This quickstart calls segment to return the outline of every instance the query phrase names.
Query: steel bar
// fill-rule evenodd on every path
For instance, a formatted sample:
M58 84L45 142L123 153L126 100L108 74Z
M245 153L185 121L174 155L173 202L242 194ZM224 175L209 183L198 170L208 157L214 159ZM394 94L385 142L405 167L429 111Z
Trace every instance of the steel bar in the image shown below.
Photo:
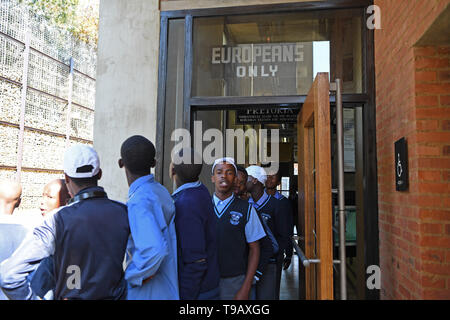
M342 83L341 79L336 79L336 119L337 131L338 173L338 202L339 224L339 260L344 263L340 263L340 296L342 300L347 300L346 279L346 262L345 229L345 200L344 177L344 158L343 135L343 122L342 89Z
M69 68L70 66L63 62L35 48L31 47L30 46L30 50L35 52L50 59L55 62L63 65ZM0 31L0 36L2 36L8 39L21 44L25 45L26 41L25 43L17 39L16 39L9 35L5 33ZM73 71L82 75L91 80L96 81L96 79L89 75L76 69Z
M68 100L50 93L35 88L28 85L27 90L31 91L35 91L39 93L61 101L66 103L69 101ZM22 83L14 80L0 76L0 81L3 81L11 83L20 87L22 87ZM85 109L92 112L95 112L95 110L89 107L79 104L75 102L72 102L72 105Z
M24 125L24 130L27 131L32 131L45 134L56 137L66 137L66 135L64 134L59 133L51 131L41 129L25 126ZM0 121L0 125L18 128L20 128L20 124L13 123L6 121ZM86 143L93 143L93 141L77 137L71 136L70 135L70 139L73 140Z
M70 148L69 147L70 141L71 122L72 104L73 84L73 59L71 56L70 61L70 69L69 73L68 90L68 103L67 107L66 126L66 149Z
M20 113L19 134L18 142L17 163L17 173L16 178L18 182L21 182L21 176L23 159L24 137L25 118L26 100L27 93L28 73L29 62L30 44L30 36L31 32L28 27L25 34L25 46L23 56L23 61L22 80L23 84L21 90L21 109ZM28 21L26 16L24 21Z

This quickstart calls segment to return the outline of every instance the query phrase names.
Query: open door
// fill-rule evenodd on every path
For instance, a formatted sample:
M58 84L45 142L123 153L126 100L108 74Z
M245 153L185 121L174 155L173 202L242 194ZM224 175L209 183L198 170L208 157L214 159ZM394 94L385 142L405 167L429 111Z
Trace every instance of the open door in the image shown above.
M304 241L298 243L311 263L305 269L305 296L307 300L324 299L333 299L333 256L331 167L330 107L329 98L330 86L327 73L318 73L298 116L297 124L298 136L298 170L299 214L300 234L304 234Z

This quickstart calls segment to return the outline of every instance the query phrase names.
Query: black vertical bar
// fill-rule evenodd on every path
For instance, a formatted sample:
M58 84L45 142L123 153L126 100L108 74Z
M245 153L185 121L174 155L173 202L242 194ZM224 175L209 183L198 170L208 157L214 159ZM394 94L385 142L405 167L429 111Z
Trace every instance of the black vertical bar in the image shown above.
M365 27L365 41L364 50L366 82L366 88L368 96L368 102L363 109L364 159L364 198L365 228L364 233L366 250L365 253L365 270L369 266L374 265L379 266L379 240L378 217L378 196L377 163L376 130L376 109L375 84L374 45L374 31ZM366 287L366 294L365 299L374 300L380 298L380 290L376 289L370 289ZM368 16L365 11L363 24L366 25Z
M165 126L165 103L167 71L167 58L168 36L168 18L162 15L160 22L160 39L159 58L158 79L157 114L156 146L156 157L155 178L162 183L164 162L163 164L164 152Z
M185 47L184 72L183 95L184 96L183 103L183 127L190 131L191 129L191 108L190 103L192 83L193 55L193 20L192 15L187 15L185 21Z

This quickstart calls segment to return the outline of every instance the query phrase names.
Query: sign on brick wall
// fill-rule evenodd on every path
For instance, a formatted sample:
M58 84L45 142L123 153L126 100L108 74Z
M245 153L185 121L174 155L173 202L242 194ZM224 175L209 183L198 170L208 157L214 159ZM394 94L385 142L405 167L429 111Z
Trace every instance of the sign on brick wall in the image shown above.
M407 145L405 137L401 139L395 142L395 165L396 187L396 191L404 191L408 190L408 166Z

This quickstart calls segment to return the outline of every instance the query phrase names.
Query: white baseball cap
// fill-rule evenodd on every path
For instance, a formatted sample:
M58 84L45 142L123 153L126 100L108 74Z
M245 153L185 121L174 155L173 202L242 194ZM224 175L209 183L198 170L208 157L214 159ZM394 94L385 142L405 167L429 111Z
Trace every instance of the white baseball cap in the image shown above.
M264 185L267 179L267 175L265 170L261 167L259 166L253 165L246 168L246 170L248 175L253 177L254 178L255 178Z
M96 151L92 147L82 144L78 144L73 146L66 150L64 157L64 166L63 164L64 173L68 176L72 178L89 178L93 177L99 173L100 169L100 163L98 155Z
M234 159L230 157L223 157L225 158L220 158L215 160L213 165L212 168L212 175L214 175L214 169L217 164L223 163L227 163L233 165L235 169L236 175L237 173L237 168Z

